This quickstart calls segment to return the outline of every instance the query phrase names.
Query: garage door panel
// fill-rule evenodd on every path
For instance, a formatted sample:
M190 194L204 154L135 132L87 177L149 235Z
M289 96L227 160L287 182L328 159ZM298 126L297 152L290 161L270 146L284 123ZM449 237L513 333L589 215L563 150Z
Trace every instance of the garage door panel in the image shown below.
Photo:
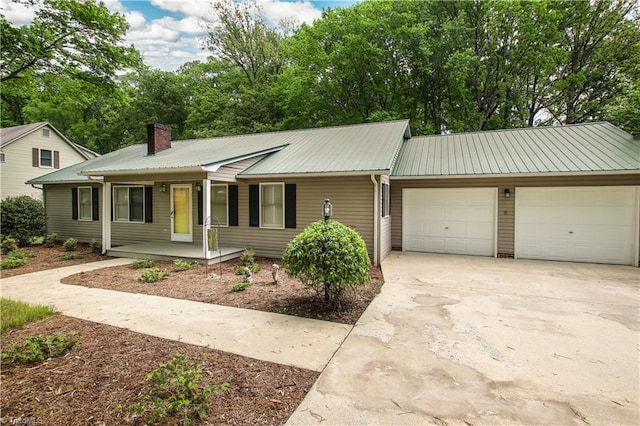
M496 190L492 188L448 189L428 189L404 189L403 194L403 247L407 250L443 253L493 255L495 243L495 216Z
M525 258L625 264L632 264L635 229L634 187L573 187L571 188L516 188L515 225L515 257Z

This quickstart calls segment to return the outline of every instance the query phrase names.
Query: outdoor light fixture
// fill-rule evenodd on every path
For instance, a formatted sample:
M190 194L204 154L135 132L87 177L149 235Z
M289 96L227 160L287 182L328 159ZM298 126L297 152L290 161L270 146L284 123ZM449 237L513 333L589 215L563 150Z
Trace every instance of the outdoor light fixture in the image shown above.
M161 184L159 189L161 193L165 193L167 189L166 184Z
M329 198L324 199L323 210L323 216L325 221L329 220L331 218L332 214L332 205Z
M507 187L504 191L504 194L505 198L509 198L511 197L511 193L509 189Z

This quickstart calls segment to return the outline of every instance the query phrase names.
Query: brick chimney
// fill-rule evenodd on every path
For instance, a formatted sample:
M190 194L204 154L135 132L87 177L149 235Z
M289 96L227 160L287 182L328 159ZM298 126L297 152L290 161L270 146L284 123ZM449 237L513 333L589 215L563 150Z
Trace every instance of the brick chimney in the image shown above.
M148 155L153 155L158 152L171 147L171 129L169 126L158 123L151 123L147 125L148 147Z

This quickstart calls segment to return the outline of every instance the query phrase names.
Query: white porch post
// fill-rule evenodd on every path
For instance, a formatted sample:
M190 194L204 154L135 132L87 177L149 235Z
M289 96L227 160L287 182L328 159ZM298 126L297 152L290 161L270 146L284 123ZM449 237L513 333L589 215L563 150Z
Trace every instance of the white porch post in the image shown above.
M102 224L102 248L103 254L106 254L107 250L111 249L111 219L112 189L112 184L109 182L103 182L103 201Z
M203 255L205 259L209 259L208 240L208 230L211 225L211 181L208 179L203 179L202 185L203 197L203 226L202 230L203 240Z

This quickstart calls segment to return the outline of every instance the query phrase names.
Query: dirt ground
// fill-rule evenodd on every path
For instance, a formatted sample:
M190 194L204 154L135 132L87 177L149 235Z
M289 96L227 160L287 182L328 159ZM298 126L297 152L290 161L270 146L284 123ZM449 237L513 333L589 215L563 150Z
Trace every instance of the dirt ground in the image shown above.
M66 334L78 342L72 350L62 357L31 365L2 361L0 376L0 423L75 425L143 424L142 419L133 417L128 411L118 408L135 402L139 394L152 387L145 375L171 359L176 352L184 353L191 360L201 360L203 368L203 386L229 382L231 387L211 394L208 414L203 424L228 425L277 425L284 424L318 377L319 373L257 360L223 352L153 337L113 327L58 315L28 324L20 330L7 331L2 337L2 350L6 352L15 344L22 344L27 336ZM169 278L153 284L138 282L139 271L127 266L109 268L67 277L65 283L158 295L354 324L382 287L383 279L380 268L371 267L372 283L348 295L338 311L327 309L322 300L313 290L304 289L297 280L289 279L282 268L277 286L272 281L271 266L280 260L256 258L262 269L253 275L253 284L242 292L230 292L229 287L243 280L232 271L238 260L210 266L198 266L188 271L175 272L173 262L157 262L156 267L169 270ZM26 249L38 254L21 267L1 272L3 277L109 258L90 253L87 246L81 245L78 251L84 254L84 259L61 261L62 246L51 249L37 246ZM177 418L161 424L178 424ZM222 277L212 280L212 273Z

